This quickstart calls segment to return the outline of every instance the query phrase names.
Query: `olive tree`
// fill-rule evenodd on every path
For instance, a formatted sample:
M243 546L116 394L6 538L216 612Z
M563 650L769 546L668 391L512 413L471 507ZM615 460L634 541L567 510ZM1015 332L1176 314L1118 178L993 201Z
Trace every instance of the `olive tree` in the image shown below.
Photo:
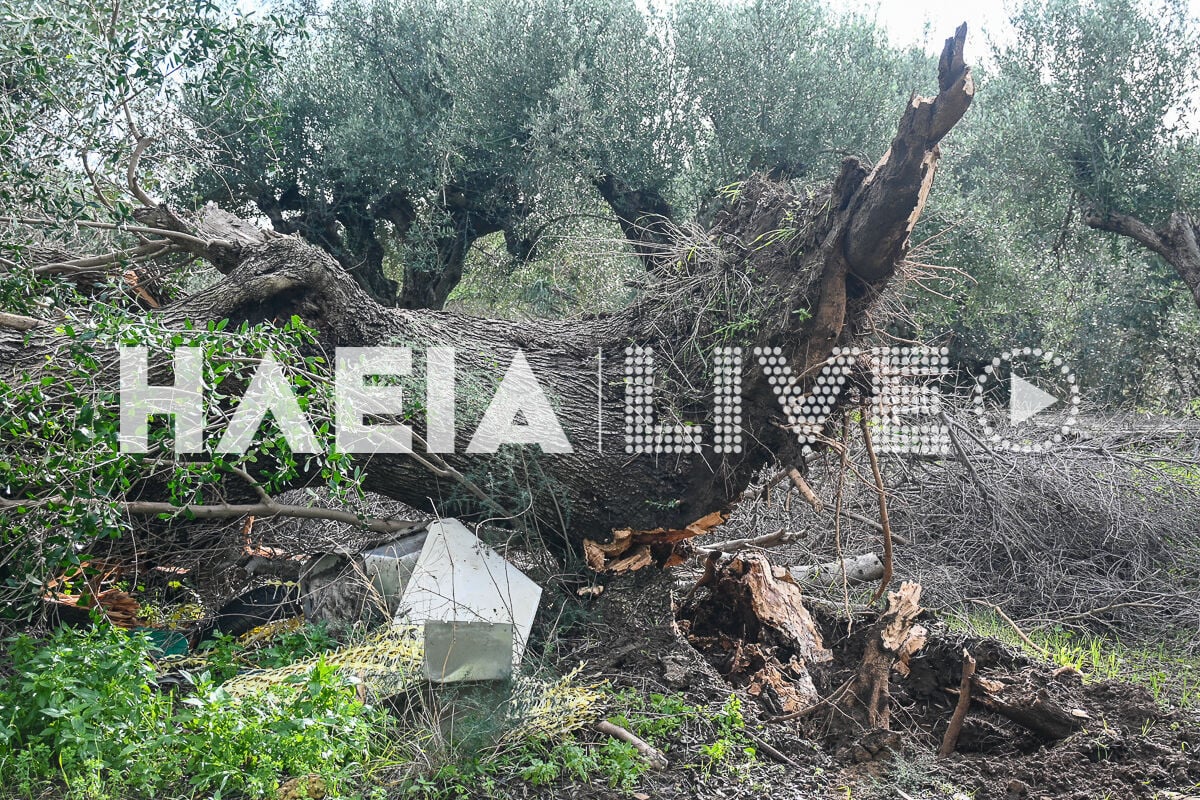
M502 233L508 254L518 263L538 258L553 235L594 217L605 217L646 267L654 270L674 228L689 223L727 186L760 170L791 178L826 174L848 152L872 160L887 150L891 121L886 113L930 75L930 60L915 52L892 49L876 26L857 16L838 16L818 4L683 2L660 14L643 10L632 0L595 0L568 4L529 0L463 4L432 0L361 0L310 20L308 41L289 55L269 84L271 99L260 124L241 128L241 142L219 172L196 185L203 198L236 203L267 216L278 232L297 233L331 253L377 301L404 307L442 307L460 279L469 249L481 237Z

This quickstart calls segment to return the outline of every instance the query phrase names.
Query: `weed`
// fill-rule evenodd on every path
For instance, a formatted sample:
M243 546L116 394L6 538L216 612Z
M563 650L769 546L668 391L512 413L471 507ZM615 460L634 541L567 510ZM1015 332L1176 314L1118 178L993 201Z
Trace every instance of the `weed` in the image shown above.
M22 635L10 641L7 651L14 671L0 685L0 780L32 795L60 785L67 799L146 798L184 794L238 794L250 797L272 797L284 776L315 774L334 787L355 777L357 763L372 759L383 724L382 713L360 703L353 688L330 667L321 663L294 683L278 687L251 702L237 702L217 685L217 679L207 673L193 678L194 693L182 699L157 689L152 659L153 644L147 635L104 626L85 631L61 628L43 642Z

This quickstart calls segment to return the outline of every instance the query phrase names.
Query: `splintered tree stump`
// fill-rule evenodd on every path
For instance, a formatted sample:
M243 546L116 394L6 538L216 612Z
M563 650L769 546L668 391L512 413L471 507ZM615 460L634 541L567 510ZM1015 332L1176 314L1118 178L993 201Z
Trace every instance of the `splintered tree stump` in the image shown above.
M890 725L890 680L893 667L905 675L908 671L908 659L924 645L927 634L926 629L914 622L922 611L919 602L922 589L919 584L907 582L896 592L888 593L889 608L875 623L868 634L866 649L859 667L839 698L835 700L836 710L831 719L851 720L863 727L873 729L888 729Z
M705 573L703 594L690 596L679 613L680 627L694 646L705 654L723 676L758 699L774 714L793 714L818 703L818 696L807 666L829 662L832 656L804 603L801 590L784 568L774 566L760 553L737 556Z

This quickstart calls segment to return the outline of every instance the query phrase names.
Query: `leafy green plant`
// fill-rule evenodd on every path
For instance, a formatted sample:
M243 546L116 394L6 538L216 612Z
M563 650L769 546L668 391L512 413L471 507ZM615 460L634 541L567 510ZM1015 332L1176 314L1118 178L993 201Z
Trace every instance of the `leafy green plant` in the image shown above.
M354 687L323 661L292 683L276 687L251 701L232 698L208 672L193 678L194 692L182 699L157 689L151 655L153 646L147 635L97 626L84 632L62 627L42 642L20 635L7 645L14 672L0 683L0 780L32 794L60 784L69 799L146 798L184 794L273 796L284 777L315 774L334 787L352 780L361 762L368 762L380 751L384 714L361 703Z
M266 646L254 651L250 655L250 659L254 666L264 668L279 667L326 652L337 646L338 642L329 632L327 626L323 623L307 624L292 630L282 630L272 635Z
M296 316L276 324L230 328L224 321L181 332L168 330L159 322L112 310L88 321L69 318L58 327L71 343L27 380L11 384L0 381L0 402L13 411L0 422L0 486L11 498L0 498L0 543L14 552L0 571L0 590L6 601L1 614L26 616L36 612L42 588L52 576L81 571L80 552L97 539L120 537L130 525L118 499L154 472L166 487L167 519L177 512L186 518L188 504L203 504L206 490L227 480L242 480L248 469L264 476L260 489L274 493L303 471L319 474L335 495L349 500L358 493L358 472L344 455L325 447L321 453L297 457L275 424L262 425L253 446L242 456L214 453L238 397L265 354L276 354L297 392L297 403L313 422L318 439L332 439L332 383L325 358L304 351L315 341L315 333ZM176 447L171 426L151 425L145 454L120 451L120 407L116 388L98 388L94 376L112 368L115 346L142 346L157 359L183 346L201 350L210 436L206 444L212 455L202 460L169 459ZM29 537L30 529L47 531L42 537Z
M701 754L705 759L703 767L706 771L712 769L716 764L726 761L732 754L739 754L749 761L755 760L757 755L754 745L745 732L745 723L740 699L735 695L731 694L719 712L712 717L715 728L716 736L713 741L701 747Z

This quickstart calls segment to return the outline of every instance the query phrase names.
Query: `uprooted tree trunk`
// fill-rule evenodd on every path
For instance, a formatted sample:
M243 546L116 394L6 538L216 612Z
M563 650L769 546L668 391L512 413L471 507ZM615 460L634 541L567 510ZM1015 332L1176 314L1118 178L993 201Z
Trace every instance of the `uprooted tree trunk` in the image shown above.
M889 152L870 170L848 158L834 184L814 197L798 197L767 179L749 179L702 239L673 242L673 271L663 273L638 301L619 313L563 321L511 322L452 313L388 308L373 301L327 254L296 237L257 231L221 215L183 230L168 209L149 209L141 216L145 225L170 231L176 246L212 261L227 277L214 286L155 312L169 327L215 320L257 323L298 315L319 332L325 346L410 346L418 369L425 346L453 347L457 352L458 448L437 471L406 453L363 456L364 488L419 506L444 512L522 515L549 543L608 538L614 528L681 528L736 499L763 464L796 455L799 445L763 366L750 356L751 347L773 348L790 362L797 391L806 393L834 347L846 343L907 252L908 239L932 184L940 142L973 100L973 83L962 57L965 25L945 44L936 98L914 97L904 112ZM699 416L711 400L709 353L720 343L744 348L742 452L718 454L709 435L697 454L628 455L625 446L625 350L632 345L654 348L661 376L669 379L676 397L657 399L659 414L665 418L668 399L680 416ZM551 401L573 449L570 453L544 454L536 447L506 448L493 455L467 455L462 451L515 351L522 350ZM0 375L35 369L59 342L50 324L23 331L0 328ZM746 329L745 339L729 339L733 321Z
M1063 700L1054 696L1057 685L1038 681L1027 674L1008 682L976 676L971 677L972 695L986 708L1002 715L1031 731L1047 741L1054 741L1066 738L1085 726L1091 719L1086 711L1066 705Z

